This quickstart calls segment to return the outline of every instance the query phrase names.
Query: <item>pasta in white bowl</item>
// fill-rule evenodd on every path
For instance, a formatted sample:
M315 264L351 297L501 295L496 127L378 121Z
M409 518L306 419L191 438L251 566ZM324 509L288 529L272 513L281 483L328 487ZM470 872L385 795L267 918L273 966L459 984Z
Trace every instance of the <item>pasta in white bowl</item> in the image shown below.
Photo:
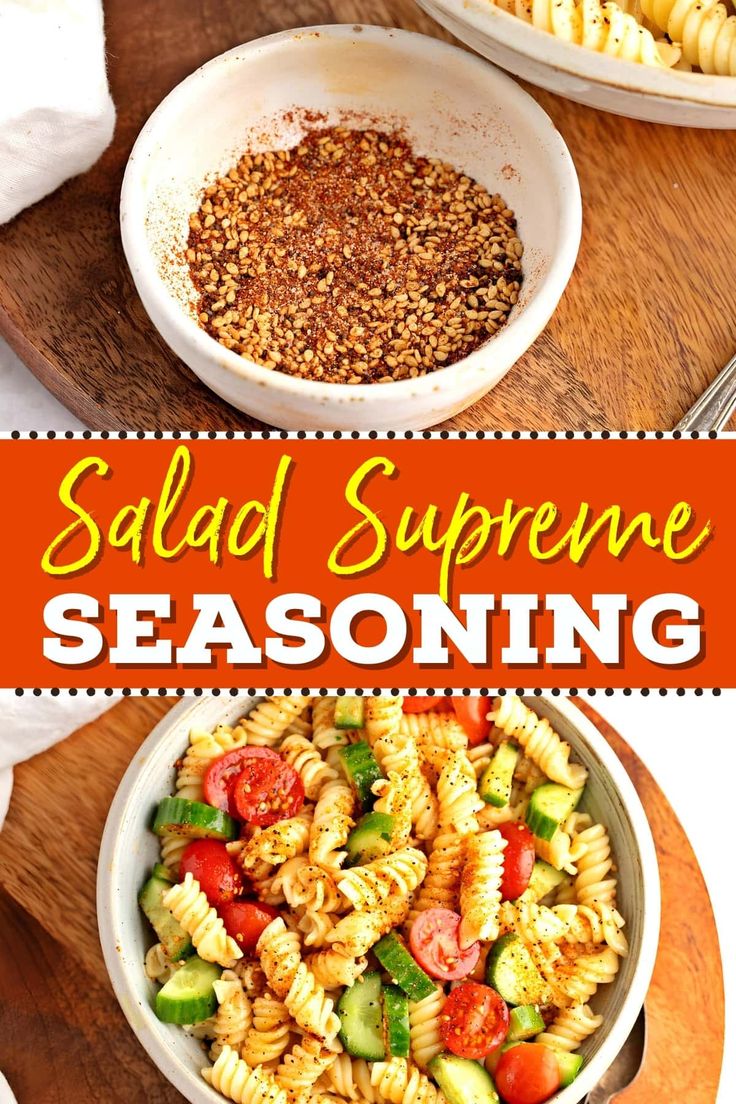
M471 1073L480 1100L507 1100L505 1069L544 1051L552 1100L572 1104L588 1092L624 1041L643 1002L656 951L659 903L656 859L646 820L628 776L601 736L574 705L546 699L487 698L488 733L468 735L452 713L402 712L400 700L276 698L203 699L176 707L154 731L120 785L104 834L98 877L99 922L106 962L119 1000L139 1038L166 1075L191 1102L219 1099L297 1104L363 1099L398 1104L454 1104ZM485 1001L483 1032L467 1032L462 1012L470 999ZM268 800L259 793L259 782L268 782Z

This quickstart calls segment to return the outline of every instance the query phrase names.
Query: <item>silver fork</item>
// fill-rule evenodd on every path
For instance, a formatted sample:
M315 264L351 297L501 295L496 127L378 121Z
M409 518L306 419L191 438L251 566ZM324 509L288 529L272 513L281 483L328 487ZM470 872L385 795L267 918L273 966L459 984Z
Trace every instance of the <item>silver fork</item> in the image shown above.
M677 430L707 432L723 428L736 408L736 353L700 397L674 428Z

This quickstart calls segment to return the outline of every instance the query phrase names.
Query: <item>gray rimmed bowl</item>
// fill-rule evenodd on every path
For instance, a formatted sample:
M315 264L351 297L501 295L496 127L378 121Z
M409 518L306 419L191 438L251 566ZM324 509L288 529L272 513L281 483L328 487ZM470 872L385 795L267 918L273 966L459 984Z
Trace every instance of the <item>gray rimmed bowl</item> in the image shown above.
M173 791L175 761L184 753L192 727L212 729L219 723L234 723L259 699L245 696L232 698L203 698L180 703L163 718L141 746L124 775L110 809L101 844L97 880L98 923L104 958L117 999L135 1034L157 1067L191 1104L213 1104L224 1099L201 1078L200 1070L205 1063L201 1044L177 1026L160 1023L151 1007L156 988L144 972L144 956L153 939L136 899L147 872L158 859L157 840L150 831L151 813L160 799ZM625 918L630 950L613 985L603 987L591 1003L605 1017L603 1025L581 1048L587 1062L575 1082L552 1098L555 1104L578 1104L602 1076L626 1040L642 1006L650 981L658 946L660 911L659 877L656 854L646 815L626 770L598 730L571 702L543 697L525 700L571 744L574 758L588 766L589 778L583 807L607 826L617 866L620 910Z

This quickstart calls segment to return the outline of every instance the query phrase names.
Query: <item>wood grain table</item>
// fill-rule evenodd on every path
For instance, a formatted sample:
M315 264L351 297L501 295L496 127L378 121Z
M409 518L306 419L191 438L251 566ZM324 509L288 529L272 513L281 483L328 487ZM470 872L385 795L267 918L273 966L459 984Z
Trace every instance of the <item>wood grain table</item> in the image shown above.
M456 429L670 429L736 348L736 222L731 213L736 162L735 134L657 127L600 113L530 88L562 132L578 168L585 208L583 241L577 269L555 317L536 343L489 396L447 424ZM243 41L288 27L338 21L393 25L449 37L410 0L105 0L110 78L119 116L113 144L94 168L0 229L0 330L44 384L93 429L220 429L257 428L259 424L218 399L169 351L150 324L133 287L122 255L117 222L119 189L126 159L142 123L166 93L202 62Z
M142 740L172 703L166 699L127 699L56 747L17 768L8 820L0 835L0 1064L21 1104L99 1104L100 1100L129 1104L175 1104L184 1100L154 1067L126 1024L107 979L97 935L95 883L98 848L107 812L120 778ZM723 1049L724 1001L718 942L709 899L697 862L681 826L652 777L621 737L584 704L584 710L597 723L625 764L646 808L658 852L663 897L660 949L647 1002L648 1038L643 1068L633 1085L616 1098L616 1104L650 1104L654 1101L685 1101L689 1104L714 1104ZM707 1026L693 1035L692 1009L707 1009Z

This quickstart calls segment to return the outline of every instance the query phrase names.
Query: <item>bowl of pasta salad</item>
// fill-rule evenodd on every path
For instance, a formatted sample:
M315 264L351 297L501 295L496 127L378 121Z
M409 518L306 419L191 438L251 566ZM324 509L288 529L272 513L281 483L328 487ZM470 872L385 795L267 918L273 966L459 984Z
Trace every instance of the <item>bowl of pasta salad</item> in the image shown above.
M588 106L641 120L674 125L724 129L736 129L736 16L731 5L718 0L577 0L434 0L416 0L421 7L460 40L502 68L531 83Z
M576 1104L597 1082L627 1037L643 1003L655 958L659 927L659 881L655 852L645 813L622 765L592 723L570 703L541 697L290 696L206 698L176 706L150 735L119 785L103 836L98 871L98 913L102 949L116 995L137 1037L164 1074L192 1104L226 1099L241 1104L465 1104Z

